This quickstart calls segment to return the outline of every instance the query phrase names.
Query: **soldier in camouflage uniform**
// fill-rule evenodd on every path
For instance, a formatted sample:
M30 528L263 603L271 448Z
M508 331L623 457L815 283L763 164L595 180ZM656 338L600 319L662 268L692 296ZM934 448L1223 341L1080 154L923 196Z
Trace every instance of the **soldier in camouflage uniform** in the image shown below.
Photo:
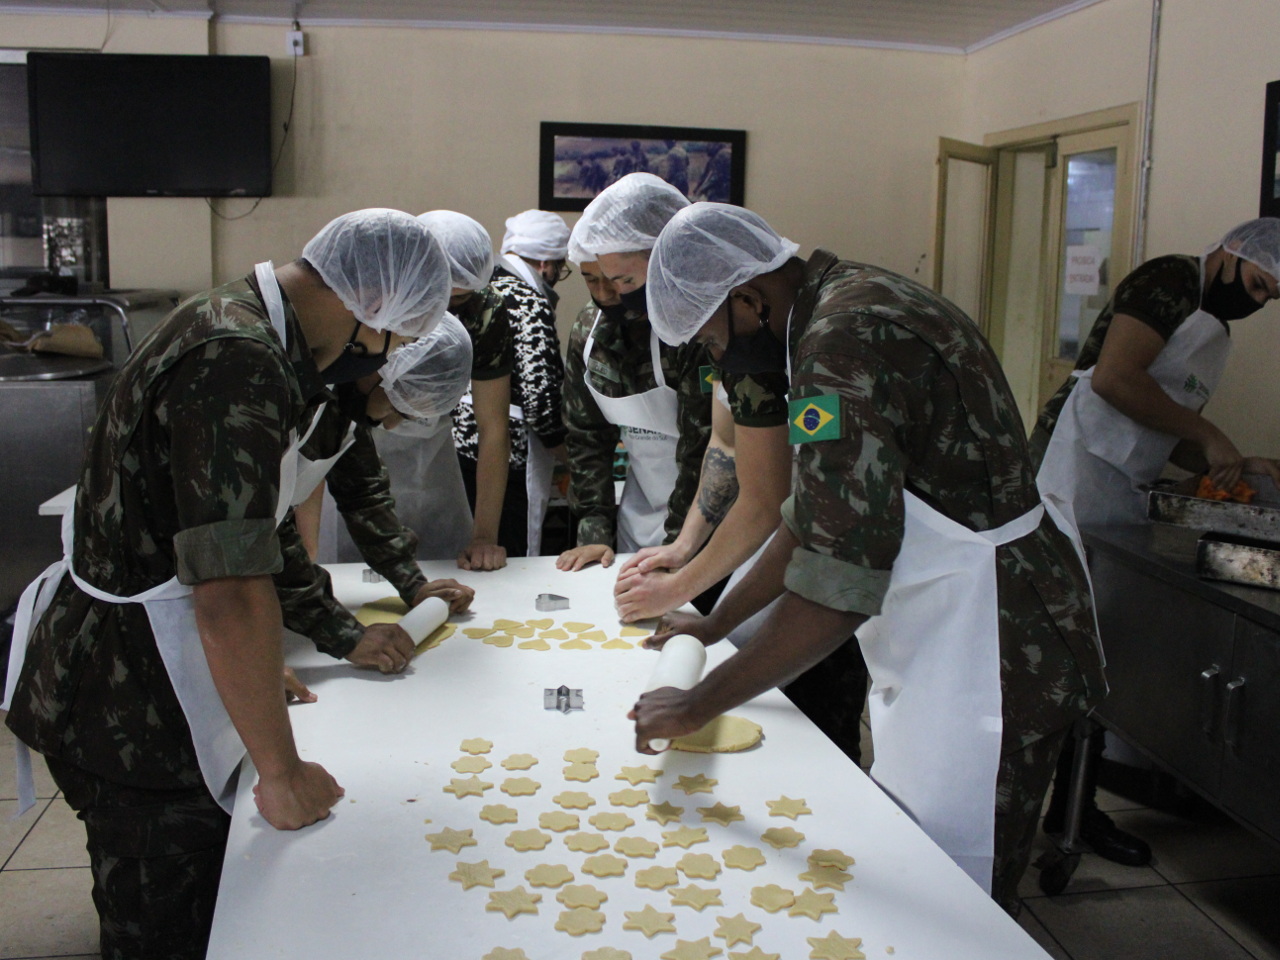
M325 817L343 791L322 766L299 759L287 717L282 676L281 622L307 633L336 657L350 651L358 639L341 629L325 630L327 616L308 604L312 617L291 615L293 601L316 594L317 583L291 525L279 526L291 437L305 430L324 386L323 369L356 372L378 364L383 351L435 324L447 301L447 265L430 235L406 213L364 210L338 218L307 245L304 259L271 271L270 266L182 303L138 348L117 376L96 421L75 501L71 575L44 582L53 596L31 632L16 630L10 668L19 672L6 723L21 741L45 755L58 787L86 825L104 958L204 956L230 817L224 809L235 775L215 784L213 770L227 777L247 746L259 774L254 796L265 819L279 829L296 829ZM218 765L195 748L231 723L233 744L214 751ZM382 280L357 283L354 259L382 264ZM183 657L181 694L166 667L164 649ZM214 693L193 699L189 684L202 670ZM173 598L145 604L134 598L159 585ZM388 649L401 652L408 635L392 631ZM222 723L207 720L214 708L224 711ZM205 655L185 656L194 643Z
M792 439L801 443L797 481L773 542L749 574L707 620L670 615L658 642L678 630L713 641L776 597L783 597L775 613L741 651L690 691L660 690L643 696L635 707L638 749L652 738L678 736L813 665L873 616L872 632L859 631L881 705L879 717L927 691L927 700L912 716L922 733L990 743L994 735L981 719L949 705L960 702L950 670L931 683L921 679L911 650L971 671L975 653L998 664L998 678L984 678L999 694L1002 728L990 759L994 774L991 895L1010 910L1017 910L1016 886L1027 861L1039 810L1065 731L1105 693L1087 580L1071 541L1048 516L1042 516L1017 409L995 357L968 317L926 288L880 268L845 262L820 249L805 262L755 214L725 204L695 204L671 220L653 253L648 293L655 324L668 341L697 337L720 355L733 337L754 352L779 352L789 324ZM892 607L891 577L909 578L903 543L914 543L914 565L934 542L950 548L950 539L913 532L906 520L922 510L963 531L997 531L1012 523L1026 531L998 545L981 540L995 591L965 602L995 604L996 628L951 639L939 614L935 639L900 634L888 649L902 652L897 675L882 674L887 646L874 628L926 601L926 593ZM945 755L913 775L933 788L925 797L934 815L973 770ZM882 765L901 775L915 760L877 739L875 775ZM952 854L981 883L972 855ZM981 831L983 816L966 810L960 813ZM879 715L873 698L873 739Z

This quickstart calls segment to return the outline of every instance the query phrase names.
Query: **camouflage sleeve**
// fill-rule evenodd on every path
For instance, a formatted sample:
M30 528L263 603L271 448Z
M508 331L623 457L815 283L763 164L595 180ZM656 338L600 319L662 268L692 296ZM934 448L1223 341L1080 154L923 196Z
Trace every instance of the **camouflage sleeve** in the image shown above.
M808 440L800 444L794 493L783 505L783 519L800 542L788 566L785 581L787 589L829 608L872 616L878 614L902 540L905 510L903 493L907 459L897 435L905 420L900 409L898 375L867 349L854 354L806 352L794 369L793 404L822 395L837 397L838 420L831 439Z
M1200 296L1199 264L1195 258L1175 255L1160 257L1143 264L1126 276L1117 287L1113 300L1114 312L1130 315L1146 324L1167 341L1185 319L1198 309Z
M787 423L787 400L789 381L786 373L764 373L760 374L723 374L722 380L730 401L730 406L735 424L750 427L776 427Z
M513 366L513 340L510 320L502 298L490 288L486 288L482 293L484 299L482 308L462 318L472 341L473 351L472 379L480 381L497 379L510 374Z
M583 353L595 310L589 306L580 313L571 331L566 358L566 372L563 395L563 409L570 474L568 500L571 513L577 525L577 541L579 545L598 544L614 545L617 506L613 482L613 461L621 430L606 419L588 390L585 381L586 370Z
M697 492L705 453L711 430L711 411L712 393L704 388L704 369L711 364L704 345L693 341L677 347L664 345L660 348L664 377L677 391L677 421L679 432L676 454L678 469L677 479L669 501L667 517L664 525L667 544L678 537Z
M278 354L264 344L244 338L223 338L207 342L184 357L171 370L157 391L156 413L169 437L169 456L177 515L174 549L178 579L188 585L215 579L273 574L282 568L281 547L274 527L281 459L289 441L288 430L292 416L290 393Z
M361 637L363 629L352 614L333 596L329 573L311 561L301 540L291 511L278 529L284 561L284 569L273 578L280 603L285 627L309 638L322 652L339 659L350 653Z
M426 580L415 560L418 543L416 534L403 525L397 514L387 469L378 454L370 428L360 425L356 430L354 443L333 466L327 478L329 491L360 554L368 565L393 585L403 600L410 602Z

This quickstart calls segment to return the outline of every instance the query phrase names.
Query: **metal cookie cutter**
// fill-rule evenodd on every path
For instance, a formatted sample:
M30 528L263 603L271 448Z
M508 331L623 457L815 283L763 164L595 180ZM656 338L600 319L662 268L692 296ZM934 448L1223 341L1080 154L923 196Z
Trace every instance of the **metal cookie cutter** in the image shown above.
M544 709L553 710L558 710L566 714L573 710L584 710L582 689L571 689L563 684L557 688L544 688Z
M541 612L569 609L570 605L569 598L549 593L538 594L536 601L536 609Z
M385 582L385 577L379 574L375 571L369 568L365 568L362 572L362 581L366 583L378 583Z

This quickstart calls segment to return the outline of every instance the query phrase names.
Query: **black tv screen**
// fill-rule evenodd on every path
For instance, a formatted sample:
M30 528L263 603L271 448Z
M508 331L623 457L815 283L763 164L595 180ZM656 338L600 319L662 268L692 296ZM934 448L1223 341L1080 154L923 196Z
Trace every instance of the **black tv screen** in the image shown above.
M57 53L29 53L27 61L33 193L44 196L268 196L271 192L270 70L269 57Z

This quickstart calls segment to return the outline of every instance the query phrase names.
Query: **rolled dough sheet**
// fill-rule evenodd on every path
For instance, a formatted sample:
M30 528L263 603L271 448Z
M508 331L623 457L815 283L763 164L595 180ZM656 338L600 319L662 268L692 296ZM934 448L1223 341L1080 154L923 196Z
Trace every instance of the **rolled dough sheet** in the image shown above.
M759 724L742 717L731 715L721 715L695 733L672 741L671 749L697 753L716 753L737 752L749 749L757 745L763 737L763 731Z
M358 622L365 626L383 623L397 623L411 609L401 598L393 596L384 598L362 605L355 615ZM457 628L456 624L446 622L426 637L415 649L416 656L437 646L455 632Z

